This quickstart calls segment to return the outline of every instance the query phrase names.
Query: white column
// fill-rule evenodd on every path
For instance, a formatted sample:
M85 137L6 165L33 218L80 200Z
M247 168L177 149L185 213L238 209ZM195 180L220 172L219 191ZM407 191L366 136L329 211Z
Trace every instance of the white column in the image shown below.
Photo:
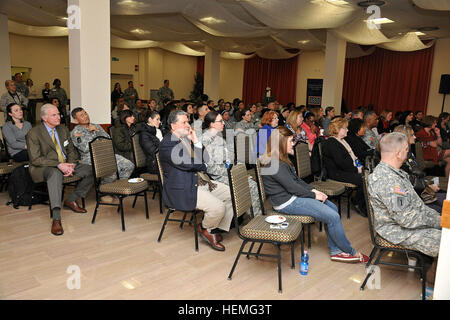
M204 83L204 93L207 94L210 100L214 100L216 104L219 98L220 90L220 51L213 49L209 47L205 47L205 60Z
M331 106L335 107L336 114L340 114L341 108L344 75L346 51L346 41L339 39L327 31L327 36L325 60L324 80L322 98L322 109Z
M450 235L450 229L443 227L441 236L440 249L438 259L434 291L433 295L433 299L438 300L450 300ZM447 189L447 196L446 201L450 201L450 180ZM450 213L446 213L443 211L442 215L448 217Z
M110 118L111 106L110 99L111 66L110 47L110 0L68 0L69 9L73 6L76 10L71 14L69 10L69 18L68 22L69 30L69 45L71 109L81 106L86 109L90 116L91 122L99 124L110 124ZM77 9L79 13L78 17Z
M0 96L7 91L5 87L4 82L11 79L11 67L10 48L8 26L8 18L6 15L0 14ZM4 116L0 114L0 125L4 125Z

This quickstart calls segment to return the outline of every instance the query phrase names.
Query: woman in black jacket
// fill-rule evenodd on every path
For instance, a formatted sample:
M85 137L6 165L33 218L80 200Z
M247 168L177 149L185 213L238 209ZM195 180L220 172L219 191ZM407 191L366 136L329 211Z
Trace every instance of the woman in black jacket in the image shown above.
M363 125L364 123L360 118L356 118L349 121L348 128L348 134L344 139L350 146L356 156L361 162L363 164L367 156L372 156L374 153L374 149L372 149L366 144L362 138L365 134L367 128Z
M342 118L337 118L332 120L328 128L329 138L323 144L323 148L322 153L323 157L323 161L326 171L328 177L334 180L353 184L357 186L355 198L351 199L357 213L363 216L367 216L363 191L363 179L361 175L362 171L362 166L358 165L358 162L362 164L361 160L357 158L349 144L343 139L347 136L348 128L347 130L348 121Z
M139 132L139 141L140 145L144 152L146 156L147 164L147 168L148 172L154 174L158 173L158 169L155 155L158 151L160 142L162 140L163 136L160 126L161 122L159 113L155 111L146 111L144 119L145 119L145 123Z

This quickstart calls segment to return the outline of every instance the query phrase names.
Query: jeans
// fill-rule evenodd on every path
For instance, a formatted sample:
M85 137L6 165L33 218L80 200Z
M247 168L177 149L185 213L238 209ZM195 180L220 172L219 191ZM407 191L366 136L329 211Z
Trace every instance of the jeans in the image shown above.
M293 202L284 208L277 211L292 215L301 215L310 216L319 221L325 223L324 227L327 237L331 256L342 253L343 252L354 255L356 254L356 250L352 248L349 241L346 237L337 208L332 202L328 200L324 203L315 199L309 198L297 198Z

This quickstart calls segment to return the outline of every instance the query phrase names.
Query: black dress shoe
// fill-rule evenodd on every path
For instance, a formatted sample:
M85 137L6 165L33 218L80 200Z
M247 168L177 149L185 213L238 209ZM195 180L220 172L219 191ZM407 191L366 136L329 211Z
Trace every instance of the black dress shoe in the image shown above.
M363 217L367 217L367 213L362 210L359 205L354 205L354 208L357 213Z

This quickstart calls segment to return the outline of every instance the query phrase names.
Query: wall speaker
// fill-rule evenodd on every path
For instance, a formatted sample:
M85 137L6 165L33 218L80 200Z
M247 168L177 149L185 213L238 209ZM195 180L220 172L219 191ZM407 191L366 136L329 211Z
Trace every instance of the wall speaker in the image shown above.
M441 94L450 94L450 74L442 74L440 83L439 92Z

